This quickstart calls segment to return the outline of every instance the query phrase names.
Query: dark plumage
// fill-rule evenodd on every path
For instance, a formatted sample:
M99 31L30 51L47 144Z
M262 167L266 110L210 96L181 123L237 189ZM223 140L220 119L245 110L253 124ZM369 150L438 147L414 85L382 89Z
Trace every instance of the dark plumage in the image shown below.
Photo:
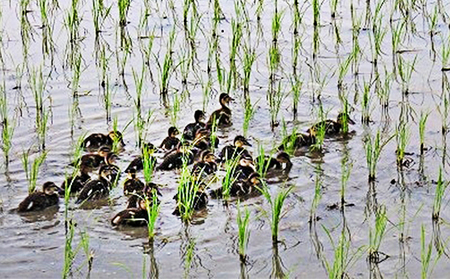
M232 197L239 197L246 198L259 195L261 193L258 188L261 182L259 173L253 172L247 177L235 180L230 186L230 190L229 195ZM223 186L210 192L212 198L222 198L224 189Z
M95 133L90 135L83 141L82 146L84 148L89 151L93 152L98 150L101 146L107 146L111 148L112 148L114 141L117 140L119 145L123 147L125 144L123 140L123 137L121 133L117 131L112 131L107 134L107 135L99 133Z
M72 194L77 193L83 188L86 183L86 182L90 180L90 176L88 173L88 169L84 167L80 167L79 173L78 175L67 178L61 185L61 195L64 195L65 190L70 186L70 193Z
M289 173L292 167L292 163L290 159L290 156L285 152L279 152L275 158L266 156L265 157L261 156L258 156L255 161L256 165L260 171L260 173L264 174L269 173L273 171L281 171L285 173Z
M217 170L217 165L215 161L215 157L213 153L209 150L205 150L201 152L200 156L200 160L194 164L193 168L191 173L196 176L199 176L200 174L205 175L209 175L215 173Z
M339 134L341 131L344 121L347 121L348 124L355 124L355 122L350 118L348 114L344 113L339 113L339 114L336 121L328 119L315 124L310 128L309 128L307 132L312 135L316 135L321 127L325 127L325 135L329 136Z
M138 157L132 160L128 166L125 171L126 173L133 172L137 172L143 170L143 161L144 153L145 151L150 161L150 163L153 169L156 165L157 162L155 156L154 158L153 153L155 149L154 145L150 143L148 143L143 146L141 150L141 155Z
M58 188L55 183L51 182L46 182L43 186L43 190L32 193L28 196L19 204L18 208L18 212L22 212L39 211L52 206L58 205L59 199L57 192Z
M133 226L146 226L149 218L147 209L146 202L145 200L140 200L139 203L139 207L129 208L126 209L120 212L113 217L111 221L112 226L126 225Z
M302 133L294 133L284 138L281 144L278 148L280 151L293 149L293 150L308 146L310 146L316 143L316 139L314 135Z
M111 175L110 171L107 166L103 166L100 170L98 179L92 180L87 183L86 184L81 191L76 202L77 204L81 203L85 201L98 200L107 197L109 193L111 186Z
M143 182L137 178L136 173L137 172L128 172L127 177L127 179L125 180L123 188L125 196L126 195L130 195L143 192L145 186Z
M200 110L196 110L194 114L195 122L190 124L186 125L183 131L183 136L182 134L183 139L191 141L194 140L197 131L205 127L205 123L201 121L205 119L205 114L204 112Z
M175 127L170 127L168 130L168 136L164 139L160 145L160 148L164 150L169 151L173 149L179 144L180 140L176 137L179 133L178 129Z
M221 108L213 112L207 122L206 127L209 129L211 129L214 123L217 127L230 126L232 125L231 118L232 114L230 108L229 110L228 105L231 101L235 100L227 94L226 93L222 93L219 97L219 103L220 101Z
M251 146L251 145L245 138L245 137L239 135L235 137L233 145L229 145L224 147L222 150L220 154L220 161L225 161L234 159L243 156L250 156L250 153L242 146Z
M111 151L110 147L106 146L103 146L99 148L97 152L93 153L86 154L81 157L70 165L75 166L79 166L80 168L84 168L89 172L96 170L101 166L106 164L106 158L110 152Z
M195 195L192 201L192 205L191 207L195 210L200 210L205 209L208 203L208 197L206 193L205 192L206 185L202 182L198 181L198 180L194 178L189 181L188 181L186 185L182 186L184 187L191 190L192 192L196 190ZM183 206L181 201L179 200L178 193L172 198L177 201L177 205L173 213L175 215L180 215L184 209L184 206ZM197 183L197 185L194 184Z
M165 157L163 161L156 169L157 170L170 170L182 167L184 162L188 165L193 163L194 156L188 145L184 144L179 144L179 146L176 151L169 154Z

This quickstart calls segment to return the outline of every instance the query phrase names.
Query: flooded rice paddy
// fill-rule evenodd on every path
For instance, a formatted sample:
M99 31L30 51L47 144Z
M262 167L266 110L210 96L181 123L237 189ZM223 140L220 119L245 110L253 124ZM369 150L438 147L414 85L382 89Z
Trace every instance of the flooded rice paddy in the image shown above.
M89 277L98 278L177 278L181 277L252 278L343 278L446 277L449 269L449 219L447 181L449 166L448 153L450 42L449 1L360 1L338 0L322 1L176 1L23 0L0 2L0 75L2 147L0 185L0 278L21 278ZM112 228L110 220L126 203L122 188L124 174L105 205L90 209L79 208L72 198L67 208L61 198L59 208L20 216L14 210L28 194L28 181L23 162L24 152L31 162L43 153L48 152L38 174L37 188L48 180L60 184L71 171L70 167L79 138L95 132L108 133L115 124L124 134L125 150L119 154L118 164L123 171L138 152L138 140L160 144L172 124L181 129L193 120L194 110L203 109L208 115L219 107L218 96L224 91L236 99L231 105L233 126L217 131L220 142L219 150L241 133L253 144L249 149L256 158L260 145L270 154L292 130L305 132L313 123L325 118L334 118L346 108L355 122L349 133L325 139L319 151L303 148L292 153L293 167L287 179L268 179L269 190L273 197L281 190L293 187L284 203L277 244L272 244L270 220L271 208L264 196L250 198L242 202L250 210L249 237L246 262L240 262L238 250L237 202L210 198L207 209L196 213L191 222L186 223L173 214L180 171L155 171L152 181L161 184L161 204L154 241L149 244L147 228ZM68 223L75 224L71 249L65 246L70 235L65 231ZM225 172L221 170L212 188L219 187ZM376 150L377 133L381 143Z

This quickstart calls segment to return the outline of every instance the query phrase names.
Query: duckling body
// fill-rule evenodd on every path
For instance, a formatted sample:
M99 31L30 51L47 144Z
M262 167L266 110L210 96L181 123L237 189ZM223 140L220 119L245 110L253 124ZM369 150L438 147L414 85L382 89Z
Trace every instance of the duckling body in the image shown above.
M138 227L141 226L146 226L148 222L149 215L148 214L146 202L145 200L141 199L136 207L126 209L120 212L113 217L111 221L112 226L116 226L125 225Z
M96 153L92 153L86 154L82 156L77 160L73 163L70 165L75 166L80 166L80 168L84 168L88 172L99 169L101 166L107 164L107 156L111 153L111 149L107 146L101 146Z
M232 124L231 118L232 114L231 110L228 108L228 104L232 101L235 100L228 95L229 94L223 93L219 96L219 100L221 107L221 108L213 112L207 122L206 127L210 130L214 124L218 127L220 127L231 126Z
M198 189L195 194L192 205L192 208L197 211L206 208L208 203L208 197L204 190L206 186L204 183L200 182L195 182L189 181L188 189L193 188L192 183L201 183L198 187ZM183 206L181 205L178 197L178 193L172 198L177 201L177 206L172 214L176 215L180 215L182 210L183 210Z
M100 133L94 133L90 135L83 141L82 146L85 149L89 151L96 151L102 146L107 146L111 148L113 146L114 140L117 140L121 146L125 146L125 143L123 141L123 137L121 133L117 131L112 131L107 134L107 135Z
M229 194L232 197L236 197L247 198L253 196L261 194L257 187L259 186L260 182L260 177L258 173L254 172L247 177L242 177L237 179L230 185ZM222 198L223 196L224 187L223 186L210 192L213 198Z
M58 195L55 191L59 188L52 182L46 182L43 186L43 190L32 193L28 196L19 204L18 208L18 212L22 212L39 211L52 206L58 205L59 201Z
M188 166L189 165L193 163L194 155L191 150L189 146L183 145L180 144L178 149L175 151L170 153L166 156L165 157L163 161L156 169L157 170L171 170L179 168L183 166L184 160Z
M213 153L209 150L205 150L201 152L200 157L200 161L196 162L194 165L191 173L196 176L203 175L207 175L205 176L215 173L217 170L217 165L215 162L215 157Z
M86 169L87 168L80 168L80 172L78 175L70 177L64 181L61 185L61 188L63 192L67 189L70 184L70 194L73 194L78 193L91 178Z
M289 173L292 167L292 163L288 154L284 152L280 152L275 158L266 156L265 157L261 156L257 157L256 162L257 167L262 167L261 172L264 173L278 172Z
M194 140L196 133L199 129L205 128L205 123L201 122L205 117L205 116L204 112L200 110L196 110L194 114L195 122L186 125L183 131L183 139L191 141Z
M294 149L298 149L303 147L310 146L316 143L316 138L314 135L302 133L295 133L283 139L282 143L278 148L278 150L282 151L290 148Z
M139 156L132 160L128 166L125 170L125 173L133 172L137 172L143 170L143 160L142 156ZM151 167L152 165L154 169L155 165L156 167L157 162L155 157L151 156L152 157L149 157L151 163Z
M117 157L118 156L113 153L109 153L106 158L105 160L106 162L106 166L105 164L104 168L108 173L109 171L110 182L113 183L117 181L118 181L121 172L119 167L118 166L114 164Z
M130 195L140 193L144 192L143 191L145 186L143 182L136 176L136 172L129 172L123 186L124 190L124 195Z
M108 196L111 187L111 183L110 170L105 166L100 169L100 174L98 179L92 180L87 183L86 184L81 191L76 202L78 204L87 201L99 200Z
M180 142L180 140L176 137L179 133L179 132L176 127L170 127L168 131L168 136L164 139L160 145L160 148L167 151L171 150L177 147L177 146Z
M324 127L325 131L325 135L329 136L336 135L340 133L343 126L344 121L347 121L348 124L355 124L355 122L345 113L340 113L338 116L336 121L328 119L315 124L310 128L306 131L310 134L315 135L321 127Z
M236 136L234 140L234 144L232 145L228 145L223 148L220 154L220 161L223 161L232 160L236 158L245 157L251 156L249 152L243 147L246 146L251 146L251 144L242 136Z

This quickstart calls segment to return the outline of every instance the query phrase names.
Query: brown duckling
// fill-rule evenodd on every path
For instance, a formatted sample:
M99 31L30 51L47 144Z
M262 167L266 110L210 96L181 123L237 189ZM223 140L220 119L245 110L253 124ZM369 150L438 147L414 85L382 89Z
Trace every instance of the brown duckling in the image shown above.
M191 172L193 175L198 176L201 174L204 175L209 175L215 173L217 170L217 165L215 161L215 157L213 152L209 150L203 150L200 154L200 160L194 164L193 168Z
M169 151L173 149L178 145L180 141L176 136L179 135L179 132L177 128L175 127L170 127L168 130L168 135L162 142L159 147L160 148L166 151Z
M244 136L239 135L235 137L233 145L228 145L223 148L220 154L219 160L222 162L225 161L234 159L238 157L245 156L250 156L250 153L243 147L246 146L251 146L251 145Z
M193 163L194 155L189 144L186 142L182 143L180 142L178 146L176 151L169 154L164 158L163 162L156 167L156 170L170 170L180 168L184 165L182 164L185 163L188 165Z
M90 135L83 141L82 146L85 149L91 152L97 151L101 146L107 146L111 148L112 148L114 141L117 141L118 143L121 147L125 146L125 144L123 140L123 134L118 131L110 131L107 135L100 133L94 133Z
M248 198L248 197L260 195L260 191L258 189L261 183L261 179L260 175L256 172L252 172L246 177L242 177L231 182L229 193L230 197L241 197ZM210 192L212 198L222 198L223 196L224 187L223 186Z
M150 143L145 143L147 144L144 144L141 150L141 155L132 160L124 172L128 173L133 171L136 172L143 170L143 161L144 153L145 151L148 157L149 157L151 166L154 168L156 165L156 159L153 155L155 149L154 145Z
M117 155L111 152L109 153L108 153L105 159L106 164L104 165L106 170L109 171L110 175L110 179L111 183L115 183L120 177L120 172L121 174L120 168L116 165L114 164L116 160L118 157Z
M203 128L199 129L196 133L196 135L192 143L194 153L199 155L203 150L208 150L212 148L217 148L219 144L219 138L215 137L213 142L212 143L211 135L211 131Z
M139 207L128 208L118 213L112 218L111 222L112 226L128 225L131 226L146 226L149 220L149 216L147 207L147 203L145 199L139 199Z
M79 192L83 188L86 183L86 182L90 180L89 170L88 168L84 166L80 166L79 172L76 176L72 176L66 179L61 185L61 195L64 195L65 190L67 189L70 184L70 194L74 194Z
M223 93L219 96L219 100L221 107L221 108L213 112L207 122L206 127L210 130L214 124L218 127L232 126L231 118L232 114L230 108L229 110L228 105L231 101L235 101L232 97L225 93Z
M86 154L82 156L77 160L73 163L69 165L74 166L80 165L79 166L84 168L90 172L96 170L102 165L108 164L106 159L107 155L111 152L111 148L107 146L103 146L99 148L97 152L93 153Z
M57 192L59 188L55 183L51 182L44 182L42 191L37 191L32 193L28 196L19 204L18 208L18 212L22 212L39 211L52 206L58 205L59 201L59 197Z
M183 130L183 134L182 136L184 140L188 140L190 141L194 140L196 133L199 129L205 128L205 124L206 123L202 122L205 118L205 113L201 110L196 110L194 114L195 122L187 124Z
M292 167L292 163L290 159L290 156L285 152L279 152L275 158L274 157L262 156L262 155L257 157L256 160L256 165L260 171L260 173L266 174L267 173L274 171L281 171L286 174L289 173Z
M233 177L238 180L244 180L250 176L253 172L257 172L252 158L249 154L240 158L239 162L234 171Z
M145 186L143 182L136 176L136 171L131 170L127 173L127 177L124 183L123 187L124 195L126 195L126 196L144 192L143 191Z
M107 197L112 186L111 181L112 181L111 176L111 170L106 166L102 166L99 171L99 175L98 179L92 180L85 184L78 197L75 203L79 204L85 201L98 200Z
M153 198L153 194L156 194L156 200L159 205L160 202L159 197L162 196L160 190L159 192L159 187L160 185L150 182L144 186L142 190L137 190L131 193L128 198L127 204L127 208L139 207L139 202L146 197L150 199L151 202Z
M190 207L197 211L206 208L208 203L208 197L205 191L206 187L206 184L202 182L195 177L194 177L189 181L185 183L188 183L182 187L184 187L190 191L193 192L195 191L195 195L193 199L190 199L191 203ZM177 201L177 205L173 213L175 215L181 215L182 212L185 208L181 201L179 199L178 193L172 198Z
M279 151L289 150L293 150L298 149L304 147L310 146L316 143L316 138L314 135L303 133L294 133L284 138L281 144L278 148Z
M324 127L325 131L325 135L330 136L335 135L340 133L342 128L345 121L349 124L355 124L355 122L351 119L347 113L341 112L337 117L336 121L328 119L315 124L310 128L306 131L312 135L316 135L320 127Z

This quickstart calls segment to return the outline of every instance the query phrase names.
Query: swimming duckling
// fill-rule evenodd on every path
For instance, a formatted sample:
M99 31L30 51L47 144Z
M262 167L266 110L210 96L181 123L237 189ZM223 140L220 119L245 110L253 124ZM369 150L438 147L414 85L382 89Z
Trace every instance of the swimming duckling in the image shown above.
M190 181L186 182L187 184L188 185L184 185L185 189L188 189L193 192L197 187L197 191L195 192L195 196L192 201L191 207L196 211L201 210L207 207L208 201L208 197L205 191L206 187L206 184L200 181L195 177L193 177ZM181 202L178 197L178 193L172 198L177 201L177 205L173 213L175 215L181 215L182 211L186 209L185 208L184 206Z
M110 169L106 166L102 166L99 171L99 175L98 179L92 180L85 184L85 185L81 191L76 202L78 204L88 200L96 200L104 198L108 196L111 186L111 173Z
M256 159L256 165L260 168L261 168L260 172L263 173L268 173L274 171L281 171L286 174L289 173L292 167L292 163L290 159L290 156L285 152L279 152L275 158L266 156L258 156Z
M72 194L77 193L83 188L86 183L86 182L90 180L89 170L87 167L81 166L80 165L79 173L78 175L67 178L61 185L61 195L64 195L65 190L67 189L70 184L70 193Z
M214 148L217 148L219 144L219 138L215 137L213 142L212 143L211 133L212 132L208 130L203 128L197 131L194 139L192 143L193 148L193 152L198 155L202 152L200 151L211 149L214 145Z
M100 133L95 133L90 135L83 141L82 146L85 149L91 152L97 151L101 146L109 146L111 149L115 140L118 141L118 142L121 147L125 146L123 139L122 133L118 131L110 131L107 135Z
M249 152L242 146L251 146L251 145L243 136L239 135L235 137L233 145L228 145L223 148L220 154L220 161L225 161L234 159L241 156L250 156Z
M127 177L124 183L123 187L124 195L130 195L143 192L145 186L143 182L136 176L136 171L132 170L127 173Z
M204 112L200 110L196 110L194 114L195 122L189 124L184 128L183 135L182 134L183 139L192 141L195 137L197 131L205 127L205 123L201 121L205 119L205 114Z
M260 175L256 172L251 172L247 177L234 180L230 186L229 193L230 197L249 197L253 196L260 195L260 191L258 189L261 183L261 179ZM213 198L222 198L223 196L224 187L222 186L219 188L214 190L210 193Z
M240 158L239 162L234 171L233 177L238 180L242 180L248 178L253 172L257 172L252 158L249 154Z
M209 175L215 173L217 170L217 165L215 161L215 157L213 153L209 150L205 150L200 153L200 161L196 162L194 165L191 173L196 176L199 176L200 174L205 175Z
M316 138L314 135L303 133L294 133L284 138L281 144L278 148L278 150L283 151L283 150L298 149L303 147L310 146L316 143Z
M321 122L315 124L310 128L307 131L309 134L316 135L318 131L321 127L325 127L325 135L329 136L338 134L340 133L343 126L344 121L347 121L348 124L355 124L355 122L351 119L347 113L341 112L337 117L336 121L328 119Z
M159 147L160 148L166 151L169 151L173 149L177 146L180 141L178 138L175 137L180 133L176 127L170 127L168 130L168 135L162 142Z
M18 212L39 211L51 206L58 205L59 199L58 193L55 191L59 190L55 183L51 182L44 182L42 191L37 191L32 193L28 196L19 204L18 208Z
M219 100L221 107L221 108L213 112L207 122L206 127L210 130L215 123L216 127L231 126L232 122L231 123L231 118L232 114L230 108L229 110L228 105L231 101L235 101L232 97L225 93L223 93L219 96Z
M139 206L132 208L128 208L120 212L113 217L111 221L112 226L126 225L133 226L146 226L148 222L149 215L147 209L147 202L143 199L139 199Z
M150 163L153 168L156 166L156 159L153 155L155 148L153 144L150 143L144 144L141 150L141 156L139 156L132 160L124 172L128 173L133 171L136 172L143 170L143 160L144 153L145 151L150 160Z
M180 142L178 146L176 151L169 154L165 157L163 161L156 169L157 170L170 170L182 167L184 162L188 165L193 163L194 155L192 151L191 152L191 148L187 142L182 143Z
M119 157L115 154L111 152L109 153L108 153L105 159L106 163L105 166L105 170L109 171L110 175L110 179L111 183L117 182L120 176L120 168L116 165L114 164L116 159Z
M74 166L78 166L82 167L86 169L90 172L94 170L96 170L102 165L106 164L106 158L107 156L111 151L110 147L106 146L101 146L96 153L92 153L86 154L82 156L77 160L73 163L69 165Z
M139 201L146 198L147 197L152 203L153 199L153 194L155 194L156 200L156 201L159 205L160 202L159 197L162 196L160 191L159 190L159 185L151 182L147 184L140 190L138 189L130 194L128 198L126 207L129 208L139 207Z

